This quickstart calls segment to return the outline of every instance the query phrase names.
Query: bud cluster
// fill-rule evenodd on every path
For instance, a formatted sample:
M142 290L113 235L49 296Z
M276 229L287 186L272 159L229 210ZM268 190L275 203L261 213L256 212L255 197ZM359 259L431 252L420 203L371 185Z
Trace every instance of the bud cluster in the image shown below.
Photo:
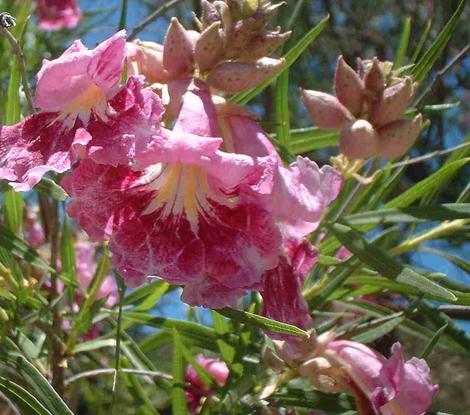
M274 5L262 0L231 0L210 2L205 0L202 3L202 16L199 22L200 32L185 29L176 18L172 19L163 46L153 42L136 41L132 60L135 71L142 74L153 83L168 83L175 80L196 77L203 79L212 87L225 93L235 93L254 87L274 75L285 64L283 59L268 58L290 36L290 32L282 33L279 28L273 31L267 29L267 25L282 3Z
M328 349L329 343L335 339L335 332L327 332L319 336L312 330L307 338L294 342L273 340L275 351L266 347L263 351L263 360L268 367L277 372L282 372L288 368L299 376L306 378L317 389L325 393L339 393L349 390L350 379L345 366L338 360L334 352Z
M410 76L400 77L400 71L392 71L392 64L388 62L381 62L376 58L366 61L358 60L358 70L354 71L340 55L337 62L335 77L335 88L336 96L313 90L302 90L303 101L308 110L313 121L318 127L328 129L341 129L340 140L340 149L343 154L350 159L366 159L372 157L383 157L390 158L402 156L410 149L420 132L422 123L421 113L410 120L402 116L414 95L416 87Z

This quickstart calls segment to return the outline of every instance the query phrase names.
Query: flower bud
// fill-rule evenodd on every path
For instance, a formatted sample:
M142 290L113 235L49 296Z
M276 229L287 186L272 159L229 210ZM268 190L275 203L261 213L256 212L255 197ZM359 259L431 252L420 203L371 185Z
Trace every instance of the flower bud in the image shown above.
M176 78L191 74L193 70L194 60L194 47L193 36L185 30L176 18L172 18L170 25L165 38L163 56L163 65L172 78Z
M286 366L283 360L278 356L274 353L274 351L269 348L265 346L262 351L262 359L266 366L273 370L274 371L279 372L283 371L286 367Z
M247 46L239 51L237 58L242 60L249 61L257 60L271 55L289 38L292 32L287 32L283 33L266 31L266 32L260 34L251 39Z
M299 368L299 373L303 376L309 379L309 380L316 388L325 393L337 393L346 391L348 388L349 378L344 368L340 366L333 365L327 358L321 357L316 357L303 363Z
M342 153L350 159L367 159L377 154L378 150L378 136L373 126L366 120L361 119L352 123L341 131L339 146Z
M363 94L363 88L364 90L363 82L358 75L345 61L342 56L339 56L337 63L335 77L335 88L337 99L355 116L360 116L363 106L364 99Z
M166 83L170 80L170 76L163 66L163 46L157 43L141 41L135 41L136 48L136 52L130 59L135 62L137 66L137 72L145 76L149 83Z
M399 118L400 116L406 108L413 94L413 83L410 77L406 77L404 81L398 83L385 89L382 97L380 100L373 104L369 118L376 125L380 126L385 125Z
M353 120L353 118L349 111L342 105L336 97L322 92L311 90L302 90L302 99L309 113L312 120L319 128L332 129L339 129L344 127Z
M377 96L383 92L385 88L385 77L383 72L380 67L380 63L378 59L374 58L371 66L365 75L364 81L365 89L370 92L371 92L373 96Z
M285 59L279 59L264 58L252 63L236 62L224 62L217 65L208 75L207 82L216 89L229 93L234 93L249 89L254 87L272 77L281 69L285 62Z
M201 72L205 72L209 70L221 60L223 56L223 48L224 48L222 35L220 30L221 22L215 22L204 30L201 35L196 44L195 51L195 59Z
M393 122L381 128L378 132L379 137L378 142L378 154L383 157L392 158L403 156L412 146L416 140L420 132L422 123L422 117L420 113L413 119L401 119Z
M211 25L216 22L220 21L220 16L218 11L214 4L206 0L202 0L201 3L202 14L201 17L202 26L203 30L204 30Z

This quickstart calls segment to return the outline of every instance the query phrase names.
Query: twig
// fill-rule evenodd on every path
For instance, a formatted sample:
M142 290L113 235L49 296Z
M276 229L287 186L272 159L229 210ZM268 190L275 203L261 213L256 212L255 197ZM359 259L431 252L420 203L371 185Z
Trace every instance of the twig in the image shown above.
M104 375L115 375L116 369L111 368L107 369L100 369L83 372L71 377L66 380L65 384L67 387L71 384L79 380L86 378L99 376ZM154 371L150 371L134 369L127 369L125 368L120 371L128 374L140 376L146 376L154 378L158 378L170 381L173 379L172 376L162 372Z
M442 69L438 71L434 79L422 93L418 98L414 104L414 106L418 108L420 104L424 101L428 94L430 94L445 75L448 71L462 59L463 59L470 50L470 42Z
M138 33L139 33L146 27L154 21L168 10L180 2L185 0L171 0L164 3L134 28L131 33L128 37L128 41L131 41L135 39Z
M407 160L392 164L391 168L395 168L417 163L436 157L439 157L457 150L470 146L470 141L465 143L461 144L445 150L438 150L424 155L419 157Z
M25 61L25 57L22 49L17 40L10 32L8 28L15 25L16 23L15 19L7 13L0 13L0 30L7 39L15 53L18 59L20 70L23 88L30 111L34 113L35 111L32 98L32 94L29 85L28 81Z

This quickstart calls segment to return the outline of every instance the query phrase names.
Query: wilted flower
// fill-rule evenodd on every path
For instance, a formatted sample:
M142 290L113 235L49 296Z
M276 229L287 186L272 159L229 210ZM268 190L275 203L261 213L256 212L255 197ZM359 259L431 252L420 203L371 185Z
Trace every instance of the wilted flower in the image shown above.
M40 29L47 31L51 31L58 30L63 28L72 29L76 27L82 16L82 14L79 8L76 0L37 0L38 10L38 20Z
M186 396L190 409L191 414L195 414L199 413L200 405L206 397L213 395L214 391L202 381L194 367L189 365L186 372L185 380L189 385ZM202 355L196 356L196 363L200 365L211 377L219 387L223 387L225 384L229 375L229 370L226 364L221 360L214 358L206 358Z
M154 135L159 133L159 123L163 109L159 99L155 94L141 89L141 80L132 76L124 87L119 85L125 54L125 32L120 32L92 50L88 50L80 41L76 41L60 58L45 62L38 74L38 82L34 104L42 110L13 126L2 126L0 134L0 179L6 179L15 190L30 190L47 171L64 172L71 168L74 161L88 156L97 162L113 164L136 162Z
M421 129L422 116L418 115L412 119L402 117L414 94L415 88L411 77L399 78L387 62L380 62L375 58L371 61L359 61L359 68L357 72L352 69L340 55L337 64L335 78L335 86L336 96L312 90L302 90L302 97L305 104L313 121L318 127L328 129L340 129L340 151L351 159L366 159L374 156L391 158L404 155L414 143Z

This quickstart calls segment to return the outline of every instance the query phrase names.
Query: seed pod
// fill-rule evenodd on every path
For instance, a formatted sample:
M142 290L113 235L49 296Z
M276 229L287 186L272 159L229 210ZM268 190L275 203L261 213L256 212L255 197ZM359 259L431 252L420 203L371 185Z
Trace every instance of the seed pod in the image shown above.
M364 100L363 93L364 86L362 81L358 75L345 61L342 56L339 56L337 63L335 77L335 89L337 98L353 115L357 117L361 115Z
M208 75L207 82L216 89L229 93L234 93L249 89L254 87L275 75L281 69L285 62L285 59L279 59L264 58L252 63L238 62L224 62L217 65Z
M373 126L366 120L361 119L354 122L342 130L341 132L339 144L340 151L348 158L353 160L356 159L367 159L377 154L378 138L377 134Z
M336 97L322 92L311 90L302 90L301 93L304 104L309 112L311 119L319 128L332 129L339 129L344 127L353 120L353 118L349 111L339 101Z
M392 158L403 156L412 147L420 132L422 124L422 117L420 113L413 119L401 119L393 122L381 128L378 132L379 136L378 143L378 154L383 157Z
M385 89L381 99L373 104L369 118L374 125L381 126L385 125L399 118L406 108L413 94L413 83L410 77L406 77L405 80Z
M163 56L163 65L173 79L192 73L194 68L194 57L193 36L186 31L176 18L172 18L170 25L165 38Z
M221 24L220 22L215 22L202 32L201 35L196 44L195 51L195 59L201 72L205 72L209 70L221 60L223 56L223 40L220 28Z
M365 89L369 92L371 92L373 96L377 96L383 92L385 88L385 77L382 70L381 71L379 60L376 58L374 58L371 66L367 72L364 79Z

